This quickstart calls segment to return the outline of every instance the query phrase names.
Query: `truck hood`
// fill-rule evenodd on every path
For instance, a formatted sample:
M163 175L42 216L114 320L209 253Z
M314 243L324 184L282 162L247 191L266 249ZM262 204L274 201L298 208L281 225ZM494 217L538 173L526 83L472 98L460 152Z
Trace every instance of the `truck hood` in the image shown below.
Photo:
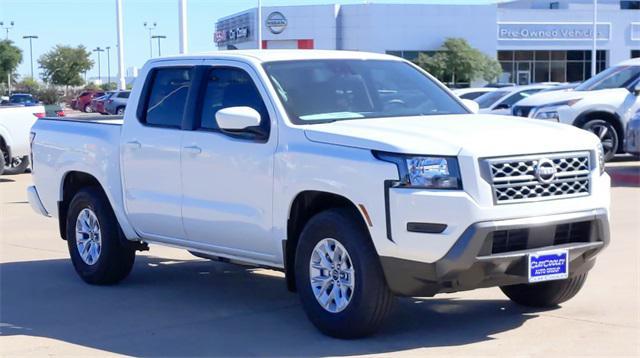
M531 106L535 107L543 105L548 105L574 99L583 99L589 97L594 97L596 98L604 95L608 95L612 92L620 92L620 90L627 91L624 89L615 88L613 89L607 89L595 91L577 91L571 90L565 91L561 90L555 91L538 93L523 99L516 104L516 106Z
M311 141L315 142L388 152L411 154L425 154L455 156L460 154L478 157L555 152L578 150L592 150L598 144L598 139L591 133L567 125L514 117L487 115L452 115L364 119L340 121L305 126L305 135Z

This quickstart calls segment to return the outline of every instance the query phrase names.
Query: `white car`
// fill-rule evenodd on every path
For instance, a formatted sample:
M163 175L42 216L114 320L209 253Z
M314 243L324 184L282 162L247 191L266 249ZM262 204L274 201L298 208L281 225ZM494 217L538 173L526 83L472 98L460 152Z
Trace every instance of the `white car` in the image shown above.
M625 136L625 126L640 105L640 59L632 59L619 64L601 72L578 86L572 91L545 93L540 93L523 100L513 108L513 115L570 124L594 133L600 138L605 151L605 156L608 161L618 152L623 151L623 140Z
M500 88L496 90L477 97L475 100L479 105L480 109L479 113L487 114L510 115L512 106L523 99L528 97L540 91L552 88L554 85L544 84L537 84L535 85L531 85L508 87Z
M66 240L73 265L80 277L91 284L114 284L131 272L136 250L146 249L148 243L180 247L206 258L282 270L288 289L298 292L307 317L324 333L341 338L361 337L377 331L390 311L395 295L419 297L484 287L500 287L510 299L528 306L554 306L578 294L597 256L609 241L609 177L604 171L598 137L574 127L508 117L475 114L437 80L413 64L395 56L358 52L303 50L265 50L224 52L149 60L133 88L123 120L62 120L55 118L40 119L33 128L33 182L27 193L32 207L41 214L57 218L61 236Z
M30 129L37 119L45 115L45 108L40 104L35 106L0 106L0 175L5 174L17 174L22 173L29 167L29 141Z
M453 89L452 92L460 98L463 99L473 100L480 96L489 92L493 92L499 89L498 88L490 87L477 87L475 88L463 88Z

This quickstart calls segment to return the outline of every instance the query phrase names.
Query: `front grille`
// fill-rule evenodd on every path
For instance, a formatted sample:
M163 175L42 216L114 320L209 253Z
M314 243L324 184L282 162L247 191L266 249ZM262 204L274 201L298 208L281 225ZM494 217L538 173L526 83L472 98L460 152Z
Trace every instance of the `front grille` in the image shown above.
M574 197L590 195L590 156L588 152L569 153L502 158L495 158L486 160L489 167L490 179L495 203L500 204Z
M519 117L528 117L531 111L534 107L532 106L514 106L512 110L512 115Z
M496 254L545 247L552 245L558 245L574 243L590 242L592 237L591 232L592 222L590 221L572 223L555 225L555 227L544 227L502 230L494 231L488 235L488 239L492 239L491 248L492 254Z

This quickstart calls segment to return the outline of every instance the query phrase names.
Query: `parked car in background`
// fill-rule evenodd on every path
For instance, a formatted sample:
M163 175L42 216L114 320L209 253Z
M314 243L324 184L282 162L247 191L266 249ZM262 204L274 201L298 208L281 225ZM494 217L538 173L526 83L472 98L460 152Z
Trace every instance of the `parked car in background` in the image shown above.
M0 174L17 174L22 173L29 167L30 139L30 130L37 119L45 116L45 109L42 105L24 106L26 105L0 106Z
M579 85L573 91L562 91L537 94L521 101L512 110L513 115L570 124L592 132L600 138L605 152L606 159L610 160L615 154L624 150L623 143L627 123L635 112L630 112L634 107L638 106L640 86L640 59L630 59L603 71Z
M37 105L38 101L31 94L25 93L15 93L11 95L6 99L2 100L0 104L4 105L13 106L28 106Z
M103 96L106 92L97 91L99 92L93 91L85 91L80 94L72 104L72 108L88 113L92 113L93 109L91 106L91 100L94 98Z
M474 100L479 104L480 109L479 113L488 114L510 115L512 106L516 103L525 98L545 89L548 89L554 87L551 85L528 85L524 86L505 87L482 95Z
M339 338L355 338L375 333L391 310L395 295L421 297L487 287L500 287L509 299L526 306L555 307L579 293L598 255L609 243L610 179L601 160L599 141L594 135L570 126L514 119L504 116L478 115L437 80L412 63L395 56L362 52L303 50L240 50L150 60L142 69L123 119L85 118L81 120L42 119L32 129L33 183L27 190L30 204L40 214L56 218L77 274L89 284L113 284L125 278L134 266L135 252L152 243L180 247L204 258L283 270L288 289L298 293L308 318L324 333Z
M116 115L124 115L124 113L130 93L130 91L118 91L111 96L105 103L105 109L106 113Z
M46 117L64 117L65 113L63 107L59 104L52 104L50 105L45 105L44 107L45 109Z
M464 99L473 100L482 95L486 93L495 91L498 89L494 87L478 87L476 88L468 88L454 89L451 91L459 97L459 98Z
M485 85L485 87L490 88L497 88L512 87L517 85L514 83L506 82L504 83L490 83Z
M114 91L108 91L102 96L98 97L94 97L91 101L91 106L94 113L107 114L106 110L105 109L105 104L108 99L116 92Z
M631 118L627 124L626 129L624 144L624 152L631 154L640 159L640 110L639 108Z

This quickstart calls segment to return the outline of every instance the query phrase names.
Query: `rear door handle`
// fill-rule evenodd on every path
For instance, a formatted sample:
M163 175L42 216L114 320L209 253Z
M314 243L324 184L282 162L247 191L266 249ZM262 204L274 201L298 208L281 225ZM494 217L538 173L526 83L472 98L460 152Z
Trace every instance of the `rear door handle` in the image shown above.
M193 155L197 155L202 153L202 149L199 147L194 145L192 146L187 146L183 148L185 152L186 152Z
M126 143L128 147L134 150L140 149L141 147L141 143L138 141L131 141Z

